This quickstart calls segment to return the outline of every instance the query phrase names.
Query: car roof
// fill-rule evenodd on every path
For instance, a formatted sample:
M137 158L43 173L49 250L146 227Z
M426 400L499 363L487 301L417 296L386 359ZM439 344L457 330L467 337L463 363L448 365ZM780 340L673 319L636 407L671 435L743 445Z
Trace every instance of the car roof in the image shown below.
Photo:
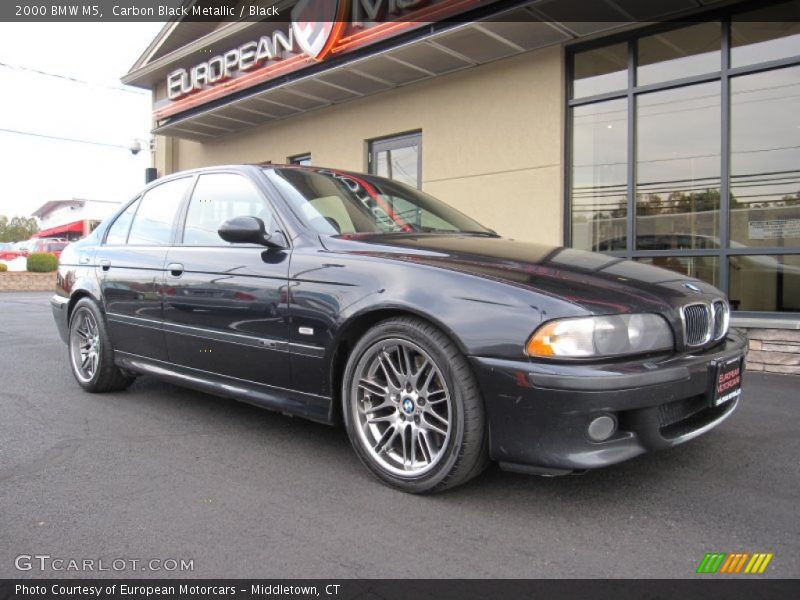
M156 183L183 176L192 175L229 170L234 170L243 171L255 168L271 170L280 169L290 169L311 172L319 172L344 174L359 177L367 176L370 177L379 177L374 175L333 167L315 166L311 166L292 164L278 164L268 162L264 163L242 163L222 164L218 165L194 168L176 172L160 178L151 183L148 187Z
M387 179L376 175L330 167L316 166L308 166L291 164L257 163L233 163L201 167L180 171L161 177L151 182L139 191L135 197L122 205L121 210L125 210L134 200L158 185L172 180L199 175L206 173L231 172L239 172L243 174L250 172L254 169L274 170L279 169L289 169L313 173L335 174L345 176L375 184L379 180Z
M287 164L262 163L249 165L264 169L274 170L277 169L290 169L315 173L332 173L360 178L379 179L386 179L381 176L355 171L333 167Z

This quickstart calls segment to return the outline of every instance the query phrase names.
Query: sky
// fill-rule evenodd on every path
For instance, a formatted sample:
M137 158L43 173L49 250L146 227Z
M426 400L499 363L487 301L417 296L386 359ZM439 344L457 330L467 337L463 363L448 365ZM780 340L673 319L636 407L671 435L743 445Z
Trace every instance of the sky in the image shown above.
M151 99L149 91L121 85L120 80L160 30L163 23L107 23L0 23L0 198L0 216L28 216L48 200L77 198L122 201L134 195L144 184L144 172L152 160L147 148L151 126ZM120 147L114 147L36 137L2 130L10 130L74 139ZM127 149L137 138L145 149L135 156ZM44 75L35 71L61 76Z

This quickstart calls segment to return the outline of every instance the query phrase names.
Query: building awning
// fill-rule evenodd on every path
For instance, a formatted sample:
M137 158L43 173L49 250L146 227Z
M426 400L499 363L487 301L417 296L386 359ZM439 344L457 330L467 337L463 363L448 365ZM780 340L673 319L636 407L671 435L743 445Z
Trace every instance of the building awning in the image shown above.
M506 21L460 24L392 48L352 59L310 75L296 77L288 81L274 83L264 89L258 89L232 100L159 121L154 133L199 141L203 141L274 121L278 121L318 109L386 91L505 58L570 39L570 35L546 23L521 20L516 22Z
M180 111L164 99L156 101L154 133L201 142L337 104L346 102L554 45L561 44L636 25L649 19L673 18L702 11L705 6L730 0L663 0L657 3L626 2L603 0L588 3L584 0L441 0L442 5L489 7L479 20L400 23L403 27L413 24L417 26L407 33L336 56L320 65L297 56L280 64L288 71L262 83L254 84L263 73L256 71L195 94L192 100L182 98ZM251 39L260 23L237 22L225 25L180 48L147 61L143 57L123 82L153 89L177 66L187 67L199 52L224 54L225 47ZM579 22L570 21L576 13L587 15ZM170 29L162 33L168 39Z
M61 237L68 233L78 233L83 234L84 230L84 223L82 220L42 230L33 235L32 238Z

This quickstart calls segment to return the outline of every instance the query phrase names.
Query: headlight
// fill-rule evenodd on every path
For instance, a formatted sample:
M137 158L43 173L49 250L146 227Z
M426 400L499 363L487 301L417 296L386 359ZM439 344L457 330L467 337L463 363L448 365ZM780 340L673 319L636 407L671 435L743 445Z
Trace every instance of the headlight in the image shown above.
M674 345L673 333L665 319L656 314L634 314L560 319L548 322L539 327L530 338L526 346L528 356L539 357L572 358L603 357L671 350Z

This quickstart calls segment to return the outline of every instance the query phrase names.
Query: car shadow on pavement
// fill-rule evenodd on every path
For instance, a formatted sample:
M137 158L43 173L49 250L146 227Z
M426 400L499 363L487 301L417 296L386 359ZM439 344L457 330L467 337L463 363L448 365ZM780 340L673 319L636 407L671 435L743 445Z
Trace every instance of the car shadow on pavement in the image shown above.
M246 455L268 449L272 456L289 455L312 457L319 470L336 474L341 480L358 481L358 485L378 485L360 464L352 450L343 427L334 427L284 415L247 404L175 386L145 377L138 379L128 391L98 398L118 397L127 407L136 412L144 411L161 422L174 422L180 424L174 434L227 436L237 439L238 450ZM513 503L521 496L536 498L537 503L550 502L582 505L635 502L637 498L650 498L655 494L680 494L684 484L693 485L699 477L712 486L716 477L727 471L725 455L732 449L726 447L734 437L723 432L712 432L702 437L665 451L644 455L622 464L579 474L548 478L504 472L494 463L479 477L465 485L431 497L442 503L461 502L471 497L493 498L500 504L505 499Z

